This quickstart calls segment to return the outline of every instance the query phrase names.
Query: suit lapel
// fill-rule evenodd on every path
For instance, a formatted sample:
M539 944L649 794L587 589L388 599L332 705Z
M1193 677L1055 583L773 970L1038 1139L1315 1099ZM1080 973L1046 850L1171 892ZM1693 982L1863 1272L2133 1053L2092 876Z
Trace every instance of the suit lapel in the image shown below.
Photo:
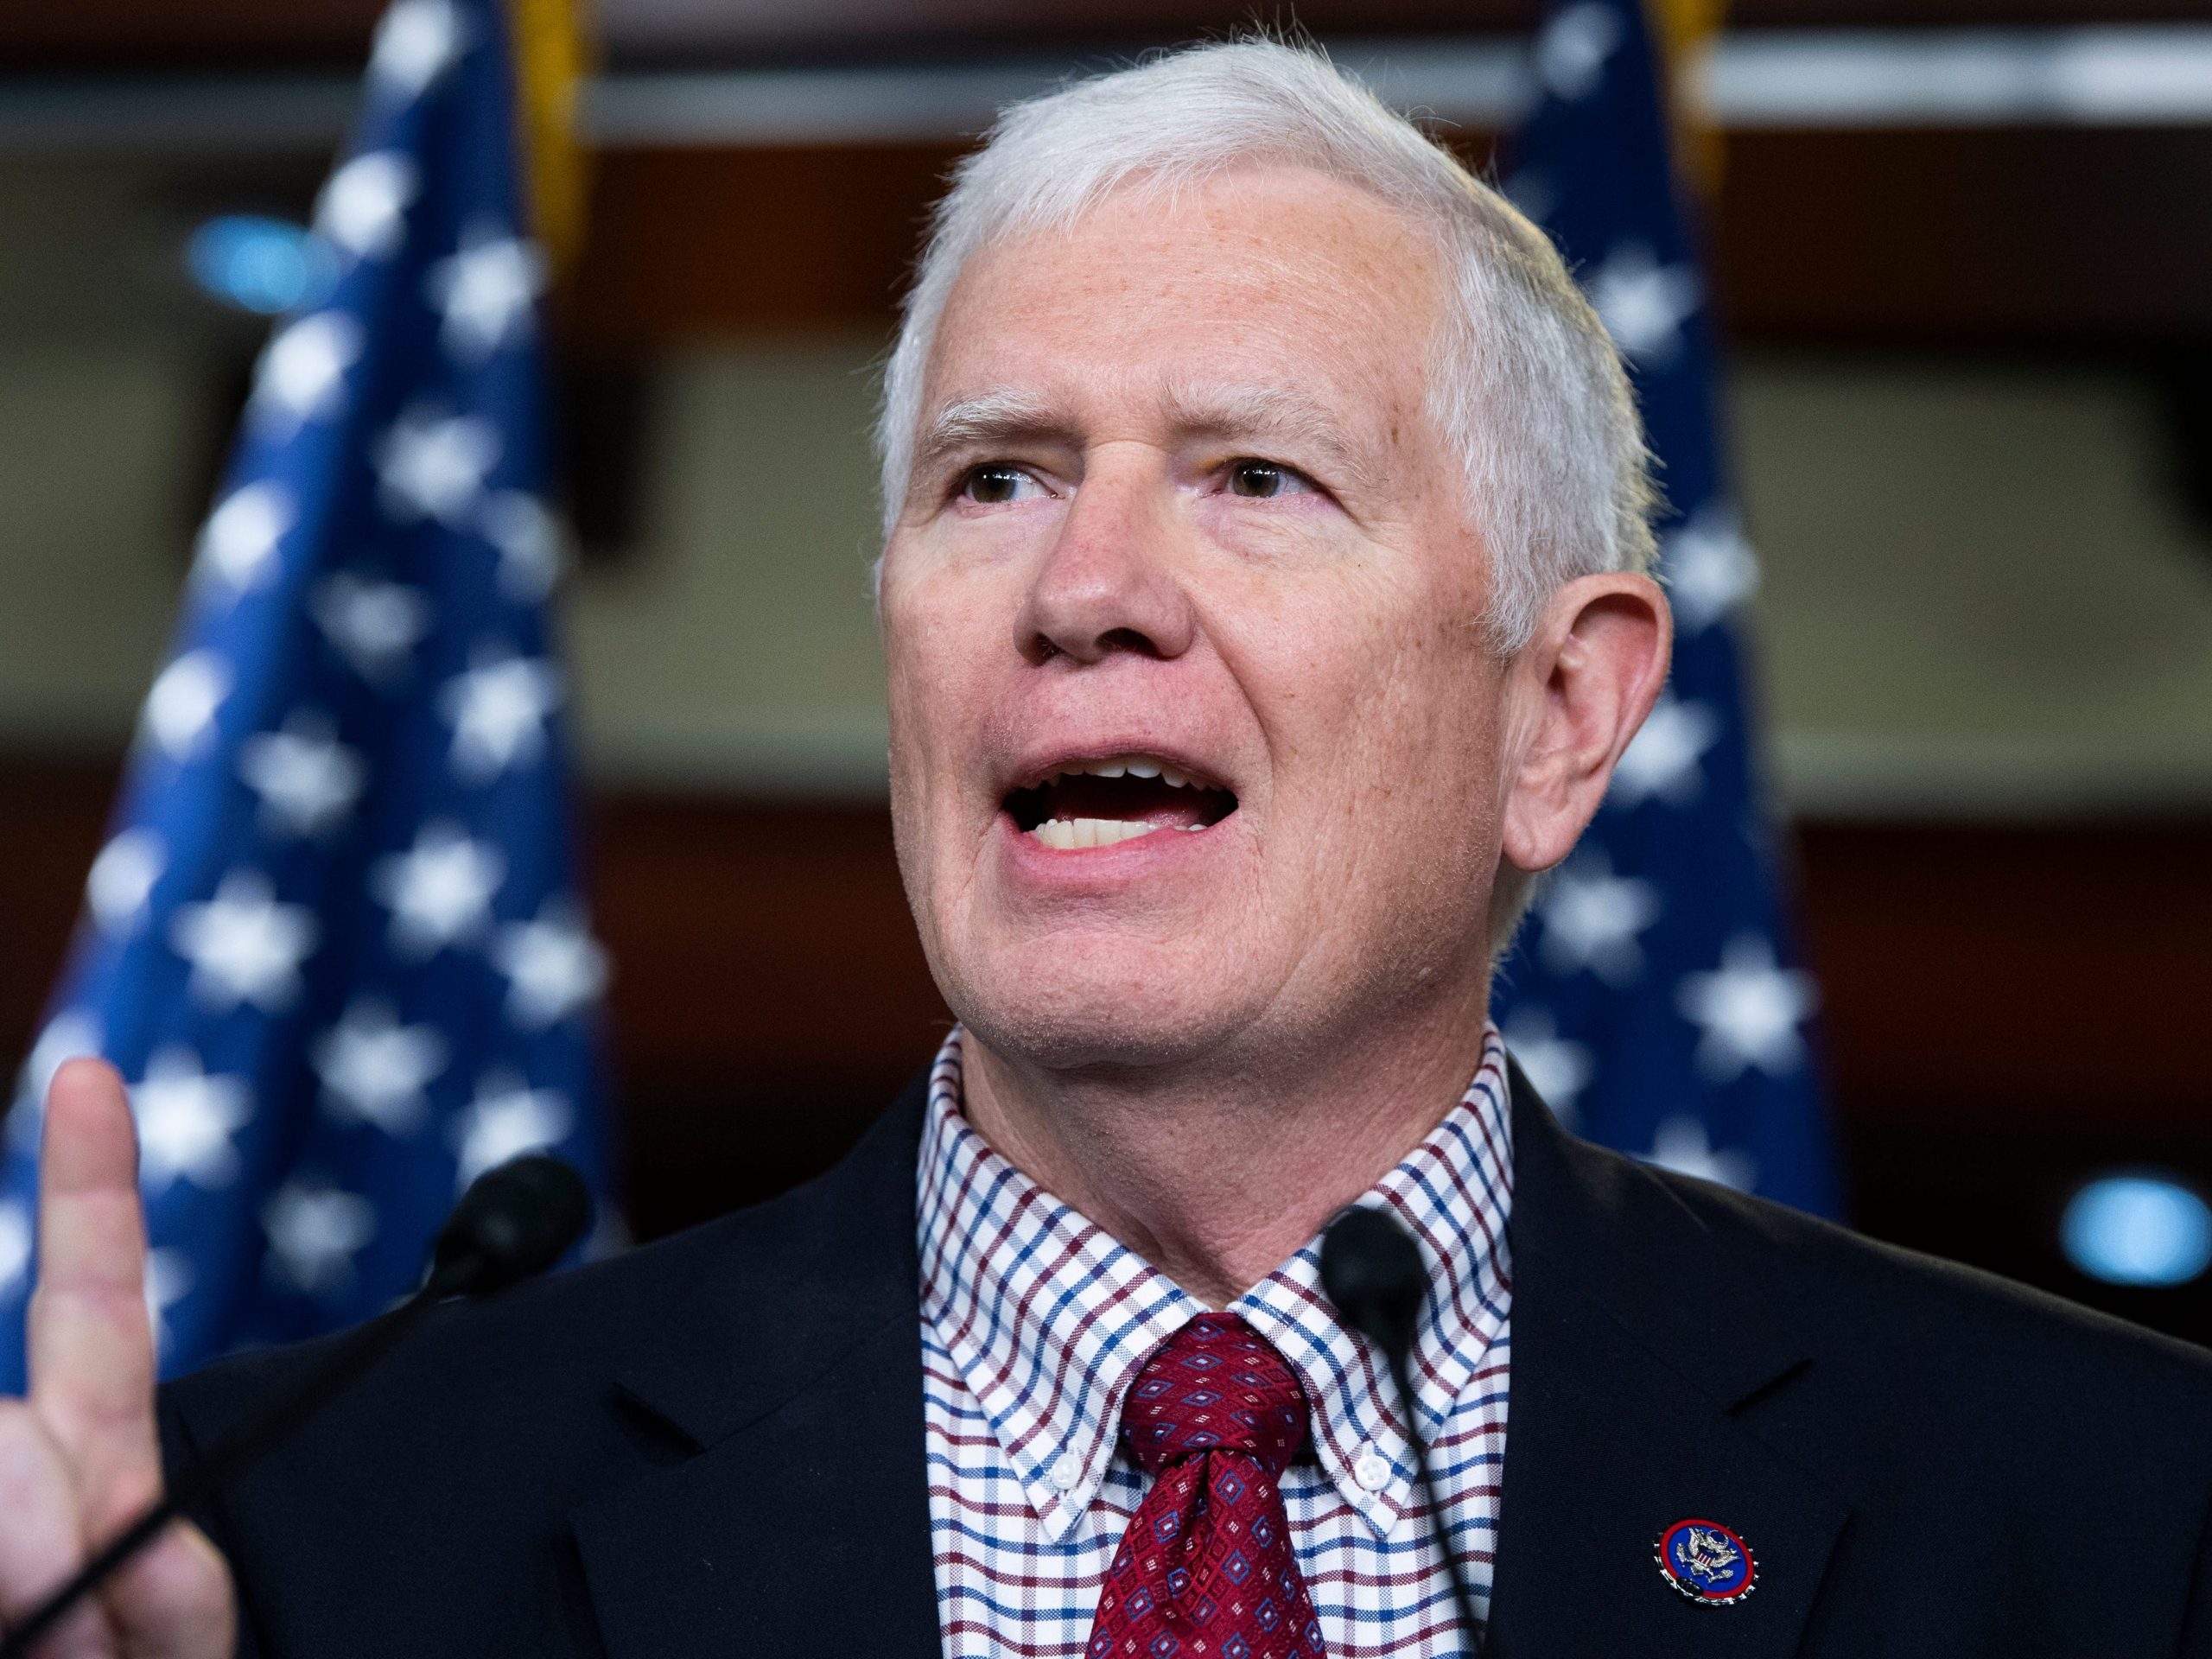
M1647 1169L1567 1137L1516 1067L1512 1078L1516 1178L1510 1223L1514 1274L1510 1419L1488 1655L1497 1659L1561 1659L1633 1654L1643 1659L1782 1659L1796 1650L1848 1509L1746 1426L1758 1400L1785 1389L1807 1361L1787 1315L1784 1287L1759 1284L1758 1263L1732 1259L1701 1220ZM1753 1593L1726 1605L1693 1605L1664 1581L1654 1555L1662 1529L1689 1517L1723 1522L1749 1542L1759 1569Z
M1797 1649L1848 1508L1747 1426L1758 1402L1783 1391L1805 1362L1782 1288L1759 1283L1758 1262L1727 1260L1715 1235L1648 1170L1565 1136L1518 1069L1513 1076L1515 1165L1511 1402L1488 1659L1784 1659ZM689 1453L586 1506L572 1518L591 1599L610 1659L721 1659L734 1649L767 1658L839 1651L921 1658L941 1652L928 1514L912 1185L925 1091L918 1082L831 1176L734 1223L731 1243L664 1342L620 1378L621 1409L645 1411ZM1755 1592L1729 1606L1694 1606L1665 1584L1653 1555L1662 1529L1691 1516L1724 1522L1751 1543L1760 1569Z
M924 1090L918 1082L830 1176L735 1222L731 1246L702 1281L665 1343L640 1356L620 1379L620 1410L645 1412L690 1453L587 1505L571 1518L594 1608L611 1659L698 1659L848 1652L919 1657L940 1652L926 1487L913 1186Z

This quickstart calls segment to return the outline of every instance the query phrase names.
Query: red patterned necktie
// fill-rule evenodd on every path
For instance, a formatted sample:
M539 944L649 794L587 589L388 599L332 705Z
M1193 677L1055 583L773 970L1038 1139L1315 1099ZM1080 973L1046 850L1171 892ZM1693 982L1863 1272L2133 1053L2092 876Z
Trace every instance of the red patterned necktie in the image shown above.
M1128 1526L1103 1582L1086 1659L1319 1659L1325 1651L1309 1595L1293 1554L1279 1478L1308 1435L1309 1407L1301 1383L1279 1353L1235 1314L1205 1313L1192 1319L1148 1360L1130 1390L1122 1414L1122 1436L1154 1484Z

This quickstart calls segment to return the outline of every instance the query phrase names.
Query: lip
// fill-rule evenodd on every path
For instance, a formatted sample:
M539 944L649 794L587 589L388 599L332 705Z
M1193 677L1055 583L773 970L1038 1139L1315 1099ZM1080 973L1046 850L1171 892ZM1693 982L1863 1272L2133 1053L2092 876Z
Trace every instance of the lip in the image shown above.
M1063 849L1049 848L1019 826L1003 809L996 816L1001 853L1019 886L1058 893L1104 892L1139 880L1150 880L1223 851L1232 836L1236 812L1199 831L1165 829L1108 846ZM1110 749L1107 754L1131 752Z

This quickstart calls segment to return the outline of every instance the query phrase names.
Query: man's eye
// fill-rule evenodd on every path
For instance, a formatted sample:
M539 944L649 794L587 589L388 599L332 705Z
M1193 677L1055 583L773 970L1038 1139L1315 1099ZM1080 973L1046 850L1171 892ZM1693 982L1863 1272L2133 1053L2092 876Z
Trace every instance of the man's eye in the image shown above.
M1259 460L1244 459L1230 462L1227 474L1230 493L1249 498L1268 498L1293 493L1313 493L1316 487L1305 476L1287 466Z
M1043 488L1026 470L1010 465L994 463L973 467L963 478L961 497L979 505L997 505L1033 498Z

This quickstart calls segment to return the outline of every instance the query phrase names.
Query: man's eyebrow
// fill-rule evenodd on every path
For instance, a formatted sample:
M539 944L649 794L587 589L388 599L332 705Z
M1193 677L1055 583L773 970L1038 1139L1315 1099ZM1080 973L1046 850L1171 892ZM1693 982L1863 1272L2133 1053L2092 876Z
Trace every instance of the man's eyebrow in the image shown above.
M1363 452L1332 411L1294 389L1262 385L1182 385L1169 388L1166 400L1167 423L1177 435L1252 442L1268 448L1279 442L1307 455L1354 488L1374 488L1376 458ZM949 401L925 423L916 447L913 470L918 475L936 468L952 454L980 448L1044 442L1078 448L1084 441L1080 424L1059 406L1032 393L1004 389Z
M924 427L916 447L914 470L918 473L931 469L952 453L981 446L1046 439L1071 443L1076 441L1074 423L1044 400L1027 393L1002 390L957 399L943 405Z
M1180 386L1170 391L1169 407L1172 423L1180 433L1237 441L1278 442L1313 454L1343 480L1357 487L1373 487L1376 458L1363 452L1333 412L1307 396L1289 387L1255 386Z

